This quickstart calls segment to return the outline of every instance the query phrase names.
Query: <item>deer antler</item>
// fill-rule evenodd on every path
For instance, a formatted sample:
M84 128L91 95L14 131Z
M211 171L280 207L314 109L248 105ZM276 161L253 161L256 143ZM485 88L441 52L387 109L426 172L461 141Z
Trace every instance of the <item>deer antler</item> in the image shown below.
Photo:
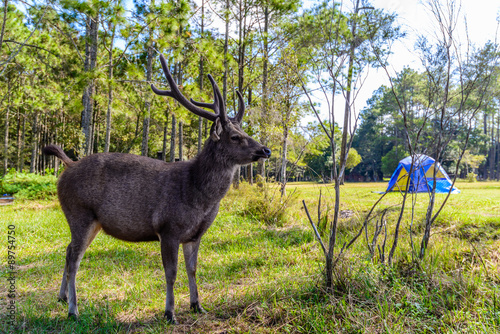
M214 92L214 103L209 103L197 102L192 99L189 101L180 91L168 68L166 61L163 55L160 54L160 61L166 78L171 89L171 91L158 89L152 83L151 85L152 91L158 95L173 97L176 100L183 106L191 112L199 116L207 119L213 122L220 116L222 123L227 122L227 117L224 105L220 91L215 81L211 75L208 76ZM209 112L206 110L199 107L201 107L211 109L214 113Z
M230 120L237 123L241 126L241 125L245 110L245 105L242 94L238 91L236 91L238 98L239 102L238 107L238 112L235 117L230 118Z

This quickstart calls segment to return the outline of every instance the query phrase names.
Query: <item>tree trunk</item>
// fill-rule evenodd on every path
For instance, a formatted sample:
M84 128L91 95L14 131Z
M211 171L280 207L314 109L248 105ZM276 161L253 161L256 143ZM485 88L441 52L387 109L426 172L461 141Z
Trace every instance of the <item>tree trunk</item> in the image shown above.
M0 34L0 54L1 54L3 42L7 17L8 4L8 0L4 0L4 6L2 26Z
M21 142L21 116L18 107L17 114L17 120L16 139L16 149L17 147L16 160L15 167L18 172L20 170L19 165L20 167L21 150L20 152Z
M174 162L175 160L175 156L176 136L176 118L174 114L173 113L172 118L171 134L170 153L170 162Z
M253 185L253 163L250 163L247 167L247 180L250 185Z
M238 36L238 89L243 95L244 75L245 48L246 28L246 15L244 15L244 10L242 1L240 0L239 5ZM233 179L233 188L238 189L239 187L241 171L241 168L237 168L235 175Z
M486 135L487 135L487 122L488 116L487 111L484 111L483 114L483 134Z
M92 130L93 108L93 98L95 86L94 79L89 79L82 98L83 107L81 125L85 140L83 147L83 155L89 155L92 150L92 141L93 135ZM84 72L90 72L95 69L96 65L98 42L98 30L99 18L97 14L93 19L90 15L87 15L86 34L85 55Z
M21 137L20 154L19 167L19 171L22 172L24 167L24 157L25 139L25 135L26 133L25 128L26 122L26 118L23 114L22 119L22 132Z
M30 173L35 173L36 171L37 156L38 146L38 114L35 110L35 112L32 124L32 147L31 158L30 169Z
M281 195L282 197L286 196L286 189L287 177L286 173L287 161L287 145L288 131L288 127L285 125L283 129L283 134L282 155L282 160L280 176L281 182Z
M482 173L482 177L485 181L486 180L488 179L489 161L489 153L490 155L489 149L486 153L487 159L483 165L481 169ZM484 111L483 114L483 133L486 137L488 134L488 115L486 111Z
M489 162L489 168L488 172L489 178L490 180L494 180L495 176L495 172L496 152L495 133L495 129L494 125L495 121L494 117L492 117L490 135L490 143Z
M230 1L226 0L225 17L225 29L224 50L224 65L223 86L223 99L224 104L226 104L227 98L227 90L228 68L228 49L229 27L229 17L230 9L229 11Z
M269 8L267 5L264 9L264 25L263 48L263 62L262 85L262 114L259 120L261 133L261 143L265 145L266 143L266 122L268 114L267 108L268 100L268 92L267 88L268 74L268 66L269 46L268 39L269 17ZM264 161L258 161L257 174L262 176L263 179L265 179L265 165Z
M344 184L344 179L345 165L346 163L348 150L347 139L350 128L351 106L351 95L353 76L354 54L355 48L356 20L352 24L351 33L352 39L350 49L348 71L346 92L345 105L343 128L341 149L340 158L340 176L340 184ZM359 7L359 0L357 0L355 8L355 14L357 14Z
M253 185L253 163L248 164L246 170L247 176L247 182L251 185ZM249 88L248 95L248 105L251 106L252 100L252 90L253 89Z
M163 141L162 150L162 161L166 161L167 140L168 122L168 114L167 111L165 115L166 117L164 129Z
M183 161L183 123L181 122L179 122L179 131L178 135L179 137L178 141L179 149L179 161Z
M488 179L490 180L494 180L495 176L495 172L496 152L496 145L497 144L493 143L492 144L489 151L489 156L488 158L489 162L488 175L489 175Z
M200 115L198 118L198 145L197 150L198 154L200 153L202 149L203 137L203 119ZM203 91L204 64L203 55L200 56L199 71L199 85L200 93L204 92ZM201 11L202 9L201 18L201 37L203 40L204 30L204 0L202 0Z
M238 52L238 88L243 95L244 75L245 58L246 44L246 19L247 17L245 13L244 13L246 9L243 6L242 0L240 0L239 5L240 5L239 12L239 29Z
M150 123L150 106L151 108L150 95L149 88L146 94L145 109L145 114L143 122L143 133L141 151L141 156L148 156L149 127ZM151 40L149 43L147 50L147 58L146 79L149 85L151 81L152 75L152 61L154 49Z
M10 106L10 94L9 96L6 109L5 122L4 143L4 175L6 175L8 170L8 156L9 154L8 150L9 140L9 126Z
M94 107L93 105L94 114L92 120L92 133L91 150L90 154L99 152L98 151L99 138L100 130L100 121L99 123L100 115L100 111L99 104L97 99L94 99ZM100 82L96 82L95 87L95 96L99 96L99 89L98 91L99 86L98 83Z
M112 29L112 33L108 53L109 60L108 63L108 103L106 115L106 124L105 143L104 152L109 152L110 146L111 119L113 96L112 78L113 80L113 50L115 34L116 29L116 25L111 28L111 20L109 23L109 28Z
M497 116L496 143L496 180L499 181L500 181L500 111L499 114Z
M335 179L335 183L334 187L335 191L335 204L333 221L329 237L328 251L325 258L326 282L326 288L331 291L333 289L334 279L334 252L336 241L337 233L338 217L340 205L340 181L338 177L338 174L335 169L334 175Z
M239 189L240 178L241 172L241 168L242 167L238 166L235 171L235 173L233 179L233 188L235 189Z

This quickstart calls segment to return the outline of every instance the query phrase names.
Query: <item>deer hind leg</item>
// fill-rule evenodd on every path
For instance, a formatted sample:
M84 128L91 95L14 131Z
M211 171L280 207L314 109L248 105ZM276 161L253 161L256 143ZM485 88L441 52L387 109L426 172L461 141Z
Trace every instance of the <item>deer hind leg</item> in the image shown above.
M200 238L196 241L183 244L183 251L189 284L190 298L190 308L196 313L207 313L201 306L199 300L197 285L196 280L196 273L198 252L200 243Z
M59 300L68 302L69 306L69 317L78 317L78 312L76 290L75 284L76 280L76 274L81 260L86 250L97 234L101 230L101 225L90 215L82 215L77 219L72 219L68 216L68 222L70 222L70 226L72 237L71 241L67 248L65 266L59 294Z

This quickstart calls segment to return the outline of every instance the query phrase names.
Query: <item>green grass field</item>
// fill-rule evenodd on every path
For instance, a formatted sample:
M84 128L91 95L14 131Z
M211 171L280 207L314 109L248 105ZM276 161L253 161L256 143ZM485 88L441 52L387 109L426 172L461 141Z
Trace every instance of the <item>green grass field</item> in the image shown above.
M41 201L19 201L13 205L1 207L1 287L2 321L0 332L35 333L321 333L500 333L500 182L458 184L461 194L452 196L435 225L424 262L412 262L409 227L411 215L406 212L393 267L386 267L370 256L363 236L342 257L337 268L335 291L327 295L323 288L323 258L301 204L305 200L315 220L320 188L323 195L323 209L333 205L333 186L290 182L287 191L291 194L285 214L265 223L258 209L265 195L256 188L244 184L239 191L232 190L223 201L217 219L202 240L198 269L198 283L202 304L209 313L202 315L189 313L189 294L182 253L179 257L179 269L175 290L178 325L169 326L163 318L165 299L165 284L158 243L126 243L100 233L86 252L77 276L80 317L78 321L67 319L67 305L56 302L65 258L65 249L70 239L69 229L56 199ZM386 183L350 183L342 187L341 210L352 210L354 216L341 220L339 227L339 244L349 239L359 229L367 212L380 195L371 191L384 191ZM8 225L15 225L15 241L17 326L11 328L6 322L8 256ZM418 222L425 210L426 194L418 194L412 236L416 243L420 242L422 229ZM266 194L267 214L280 206L277 192L271 185ZM396 211L387 214L387 244L392 243ZM381 208L397 204L402 196L394 192L383 199ZM445 197L439 194L438 203Z

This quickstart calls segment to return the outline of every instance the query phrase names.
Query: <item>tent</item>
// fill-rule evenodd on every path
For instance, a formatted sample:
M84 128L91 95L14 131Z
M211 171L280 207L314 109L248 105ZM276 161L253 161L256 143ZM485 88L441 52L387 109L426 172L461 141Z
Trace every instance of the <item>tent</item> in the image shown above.
M436 170L436 193L448 193L452 186L452 182L443 167L431 157L422 154L414 155L413 169L412 166L412 156L407 157L400 161L389 182L386 192L393 191L405 191L407 182L409 177L408 192L412 193L417 192L428 192L432 191L434 182L433 180L435 168ZM450 193L455 194L461 192L455 186Z

